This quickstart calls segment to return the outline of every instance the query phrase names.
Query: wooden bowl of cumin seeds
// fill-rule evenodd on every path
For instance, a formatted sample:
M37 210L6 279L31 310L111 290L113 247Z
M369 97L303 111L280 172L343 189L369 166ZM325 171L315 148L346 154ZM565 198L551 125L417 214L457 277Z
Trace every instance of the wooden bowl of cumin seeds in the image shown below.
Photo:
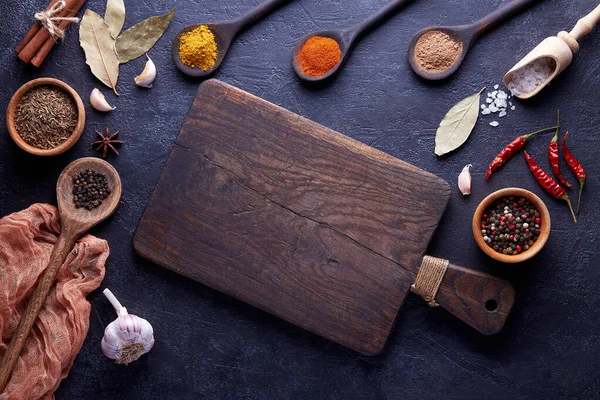
M9 103L6 114L6 120L9 133L14 142L22 149L31 154L41 156L52 156L60 154L71 148L80 139L85 123L85 110L82 100L75 90L62 81L52 78L39 78L27 82L16 91Z

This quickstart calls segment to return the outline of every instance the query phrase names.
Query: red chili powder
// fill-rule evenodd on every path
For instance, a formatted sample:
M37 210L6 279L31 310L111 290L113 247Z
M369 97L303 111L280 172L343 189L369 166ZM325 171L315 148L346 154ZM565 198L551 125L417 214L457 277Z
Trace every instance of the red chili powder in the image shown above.
M310 76L321 76L327 73L341 61L341 51L339 45L336 40L328 37L314 36L308 39L304 44L297 56L297 60L304 73Z

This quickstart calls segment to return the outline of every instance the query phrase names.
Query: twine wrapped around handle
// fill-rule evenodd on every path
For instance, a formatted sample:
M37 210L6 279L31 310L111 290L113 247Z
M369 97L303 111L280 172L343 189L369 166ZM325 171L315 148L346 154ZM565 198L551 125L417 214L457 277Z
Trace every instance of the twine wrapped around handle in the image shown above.
M43 27L47 30L52 38L64 38L64 30L60 29L58 23L65 21L73 22L78 23L80 18L74 17L59 17L55 15L59 14L66 6L66 0L58 0L52 7L47 10L41 12L37 12L34 16L35 19L40 22Z
M430 307L435 307L439 306L435 299L441 283L449 264L448 260L441 259L429 256L424 256L421 266L417 274L415 282L411 287L410 290L423 298L427 302Z

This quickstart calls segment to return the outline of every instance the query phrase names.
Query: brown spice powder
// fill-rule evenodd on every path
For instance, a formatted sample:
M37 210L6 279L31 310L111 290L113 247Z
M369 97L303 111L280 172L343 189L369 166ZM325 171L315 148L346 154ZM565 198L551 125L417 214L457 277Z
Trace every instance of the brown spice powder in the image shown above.
M423 70L430 73L437 74L444 72L454 65L458 61L463 49L462 41L458 38L441 31L428 31L420 37L415 45L414 58L418 66Z
M15 118L15 124L16 130L26 143L34 147L45 150L54 148L65 142L71 135L76 127L78 119L78 112L76 104L70 95L61 88L43 85L35 87L25 93L16 107Z

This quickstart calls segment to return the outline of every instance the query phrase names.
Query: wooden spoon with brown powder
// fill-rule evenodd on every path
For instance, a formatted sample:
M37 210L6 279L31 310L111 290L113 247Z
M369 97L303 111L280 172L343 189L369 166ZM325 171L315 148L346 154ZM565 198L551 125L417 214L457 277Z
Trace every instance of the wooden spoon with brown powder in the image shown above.
M475 22L467 25L430 27L424 29L415 34L411 40L408 50L408 59L409 63L416 74L428 80L438 80L446 78L455 72L461 64L470 48L481 34L485 33L529 6L541 0L511 0L506 5Z

